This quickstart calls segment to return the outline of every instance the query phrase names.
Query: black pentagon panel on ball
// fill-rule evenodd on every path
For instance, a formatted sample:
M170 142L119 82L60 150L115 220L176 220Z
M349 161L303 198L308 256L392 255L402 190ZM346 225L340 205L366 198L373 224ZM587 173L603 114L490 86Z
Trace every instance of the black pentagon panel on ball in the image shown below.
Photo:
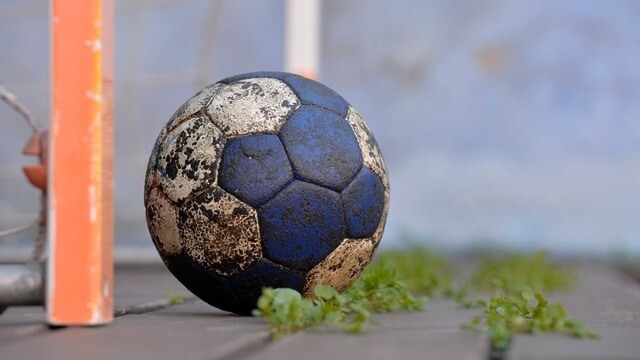
M305 273L301 271L291 269L262 258L256 264L239 274L234 276L229 277L229 282L233 290L238 297L243 300L244 312L249 313L256 307L258 299L262 293L262 289L266 287L275 288L290 288L302 292L305 284Z
M177 256L163 257L164 262L172 274L190 291L204 301L213 306L223 310L239 314L246 314L246 308L235 295L228 281L225 277L216 274L201 266L186 254L181 254Z
M366 167L363 166L361 170L351 183L345 188L341 194L344 207L347 230L347 237L352 238L364 238L372 236L376 230L379 224L384 211L385 203L385 191L382 183L376 174Z
M289 119L281 129L280 136L293 166L295 177L339 191L348 185L362 166L362 155L359 145L351 127L345 120L333 112L314 106L302 105Z
M264 256L277 263L291 268L305 271L310 269L321 261L338 246L344 238L345 231L343 210L339 194L327 188L301 181L296 180L277 195L258 209L258 216Z
M237 138L229 141L223 151L221 164L219 172L219 185L228 192L243 201L255 207L259 206L277 194L293 177L293 172L285 150L278 136L265 134Z

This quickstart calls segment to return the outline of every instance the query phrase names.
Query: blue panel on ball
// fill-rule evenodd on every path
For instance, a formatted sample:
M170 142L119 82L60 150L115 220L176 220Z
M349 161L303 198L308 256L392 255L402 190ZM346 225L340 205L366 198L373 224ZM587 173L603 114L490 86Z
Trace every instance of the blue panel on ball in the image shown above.
M334 191L315 185L300 181L295 181L258 210L258 215L264 255L269 259L291 268L302 270L309 270L322 260L338 246L343 239L345 231L343 210L339 195Z
M339 191L349 184L362 165L361 151L352 129L345 119L332 112L315 106L304 105L299 108L285 124L280 131L280 136L288 154L294 169L294 174L296 178L308 181Z
M244 202L254 206L258 206L270 199L279 191L293 178L293 174L290 162L279 138L275 135L253 135L229 140L222 154L222 159L219 174L219 183L221 187Z
M249 315L252 309L240 301L235 295L227 279L204 268L186 254L182 254L177 256L164 257L165 263L173 275L188 289L194 294L204 301L213 306L223 310L240 314Z
M385 197L384 188L378 176L369 169L363 166L361 170L351 183L344 190L341 194L344 207L347 229L347 237L352 238L365 238L373 235L381 219L385 204Z
M282 80L289 85L298 96L303 105L312 105L324 108L335 112L343 118L347 115L349 104L338 94L333 90L326 86L316 81L300 76L292 74L287 74Z
M276 264L266 259L262 258L256 264L236 275L229 277L229 282L235 293L242 300L246 307L254 309L264 287L279 288L291 288L302 293L305 282L305 273Z

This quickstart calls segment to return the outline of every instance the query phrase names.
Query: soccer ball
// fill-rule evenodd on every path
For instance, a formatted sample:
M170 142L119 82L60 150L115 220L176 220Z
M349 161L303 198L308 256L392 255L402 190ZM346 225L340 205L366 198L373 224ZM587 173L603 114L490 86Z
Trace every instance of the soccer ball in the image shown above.
M318 82L293 74L277 72L258 72L231 77L206 87L181 106L160 132L151 154L147 170L144 197L148 227L155 246L167 267L189 290L206 302L220 309L248 315L255 306L263 287L289 287L309 296L317 284L330 285L340 291L352 283L371 259L383 234L389 202L389 186L386 166L374 137L358 113L337 93Z

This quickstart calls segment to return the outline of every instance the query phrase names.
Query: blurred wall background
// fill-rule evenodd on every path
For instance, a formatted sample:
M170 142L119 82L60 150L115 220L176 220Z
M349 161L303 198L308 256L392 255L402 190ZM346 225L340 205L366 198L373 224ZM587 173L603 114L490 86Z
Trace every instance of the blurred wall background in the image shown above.
M640 8L640 2L591 0L516 2L504 0L409 1L357 0L351 1L325 0L322 4L322 51L320 80L342 94L362 113L377 137L389 166L392 190L391 209L383 245L403 245L407 238L423 240L427 245L455 251L498 246L525 250L543 247L567 255L595 255L640 251ZM282 70L284 1L120 0L116 2L116 243L118 256L156 256L147 233L142 198L145 167L153 141L172 113L201 87L231 74L259 70ZM43 124L48 118L48 0L0 0L0 81L27 105ZM19 153L30 132L16 113L0 103L0 230L25 223L36 217L39 194L23 181L20 165L35 161ZM1 252L28 249L33 232L0 241Z

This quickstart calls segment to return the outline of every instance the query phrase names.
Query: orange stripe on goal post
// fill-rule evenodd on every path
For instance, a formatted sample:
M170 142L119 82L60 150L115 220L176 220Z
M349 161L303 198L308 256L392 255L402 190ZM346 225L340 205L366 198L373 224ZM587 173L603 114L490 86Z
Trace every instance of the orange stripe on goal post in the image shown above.
M48 178L48 228L49 254L47 272L47 294L46 303L49 323L53 325L96 325L110 322L113 317L113 121L112 93L113 73L112 61L113 0L51 0L52 98Z

